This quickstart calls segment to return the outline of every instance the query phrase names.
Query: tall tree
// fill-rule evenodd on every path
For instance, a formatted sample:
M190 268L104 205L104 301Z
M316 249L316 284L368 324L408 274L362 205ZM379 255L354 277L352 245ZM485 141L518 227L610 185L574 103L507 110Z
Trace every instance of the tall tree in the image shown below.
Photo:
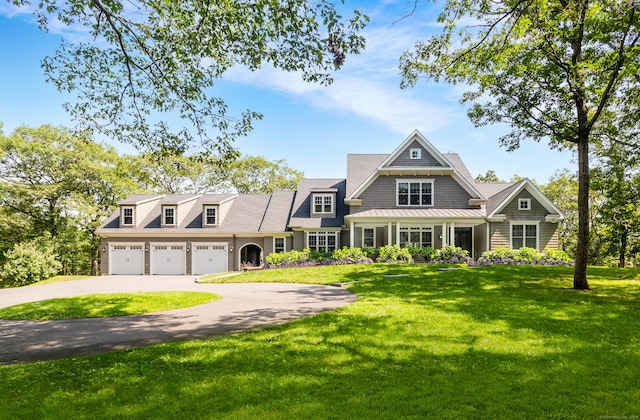
M120 158L113 148L98 144L87 138L75 135L68 130L45 125L38 128L20 127L8 136L0 136L0 227L3 239L2 248L10 247L15 243L49 234L56 242L56 250L67 272L79 271L76 267L91 260L90 268L93 273L97 273L99 239L94 231L113 210L117 201L124 198L137 188L131 177L127 161Z
M497 183L504 182L504 181L500 179L497 175L494 170L488 170L484 175L480 174L475 178L475 182L484 183Z
M253 71L267 64L284 71L299 72L305 81L331 83L331 73L343 66L347 54L358 53L364 46L364 38L359 34L368 19L356 10L348 19L341 16L339 6L332 0L233 0L223 1L177 0L164 1L150 0L59 0L6 0L14 5L31 5L42 29L63 25L85 28L88 36L85 42L64 41L54 55L45 59L43 65L47 78L61 91L73 92L77 99L76 103L67 103L66 108L82 128L100 131L108 137L137 145L183 152L191 145L201 146L222 156L235 152L230 144L234 138L249 133L253 119L261 117L257 112L245 111L239 116L229 115L225 99L212 95L214 83L233 67L240 65ZM175 127L166 122L179 115L184 125Z
M413 50L404 54L401 60L404 87L412 85L423 75L436 81L468 84L469 90L462 96L462 102L472 104L468 114L475 125L506 123L511 130L499 140L511 151L527 138L536 141L548 140L551 148L575 148L578 156L578 240L573 284L575 289L589 289L586 275L589 238L589 146L599 141L616 123L617 116L629 113L637 114L640 97L638 90L640 24L637 1L541 0L494 1L483 0L478 2L449 0L438 17L443 31L425 42L418 42Z
M303 172L292 169L287 165L285 160L281 159L274 161L269 161L260 156L245 156L245 157L231 164L225 171L225 177L228 184L236 191L240 193L271 193L275 190L297 189L299 182L303 177Z

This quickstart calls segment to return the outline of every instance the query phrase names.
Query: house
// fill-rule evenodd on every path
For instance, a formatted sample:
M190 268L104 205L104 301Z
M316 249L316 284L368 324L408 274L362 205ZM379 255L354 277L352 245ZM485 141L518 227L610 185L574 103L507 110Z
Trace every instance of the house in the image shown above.
M390 154L348 154L346 179L303 179L296 191L278 191L268 194L135 195L119 203L119 208L97 232L101 236L102 270L104 274L187 274L192 275L239 270L242 264L260 265L268 253L307 248L329 251L345 246L374 248L386 245L444 247L450 245L461 247L476 259L485 251L504 246L516 249L525 246L537 249L558 248L558 225L564 215L528 178L516 183L476 183L457 153L440 153L419 131L415 131Z

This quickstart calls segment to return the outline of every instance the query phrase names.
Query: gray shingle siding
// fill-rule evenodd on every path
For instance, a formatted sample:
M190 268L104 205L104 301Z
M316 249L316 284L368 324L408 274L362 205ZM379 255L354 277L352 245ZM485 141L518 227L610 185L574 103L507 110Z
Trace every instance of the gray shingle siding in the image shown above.
M417 166L426 167L442 167L443 165L435 158L416 140L411 143L406 149L401 152L397 158L388 165L391 167L419 167ZM410 149L421 149L421 159L410 159Z
M464 189L450 176L420 176L416 177L398 176L383 176L378 177L360 196L362 200L362 205L352 209L352 211L360 212L373 209L383 209L398 208L396 201L397 200L396 185L396 180L429 179L434 179L433 194L433 208L478 208L469 205L468 200L473 197ZM413 206L402 206L402 208L410 208Z

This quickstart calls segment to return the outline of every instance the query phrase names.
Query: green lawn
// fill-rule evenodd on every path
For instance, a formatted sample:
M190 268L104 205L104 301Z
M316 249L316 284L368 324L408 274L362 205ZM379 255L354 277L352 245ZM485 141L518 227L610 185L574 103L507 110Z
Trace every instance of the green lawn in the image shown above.
M220 281L296 281L325 283L355 282L347 287L359 296L357 302L339 310L276 327L215 339L195 340L75 359L0 367L0 418L177 418L287 419L294 418L388 418L503 418L508 419L638 417L640 413L640 283L634 270L590 268L591 291L573 291L571 267L494 267L438 272L432 267L370 265L270 270L225 278ZM409 276L384 278L384 274L405 274Z
M132 293L97 294L66 298L58 298L22 304L0 309L0 319L15 320L58 320L80 318L96 318L144 314L188 307L208 303L220 299L222 296L204 292L139 292Z

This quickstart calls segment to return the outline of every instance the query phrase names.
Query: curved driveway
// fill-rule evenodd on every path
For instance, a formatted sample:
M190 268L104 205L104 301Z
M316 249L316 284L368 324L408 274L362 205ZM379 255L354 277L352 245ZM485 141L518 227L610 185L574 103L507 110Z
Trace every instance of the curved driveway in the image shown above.
M103 276L83 280L7 289L0 289L0 308L28 302L54 298L100 293L151 291L201 291L219 294L223 299L211 303L187 308L151 314L109 318L81 319L58 321L16 321L0 320L0 364L27 362L93 354L119 349L233 333L249 329L278 324L342 307L357 300L355 295L339 287L282 283L195 284L193 276Z

